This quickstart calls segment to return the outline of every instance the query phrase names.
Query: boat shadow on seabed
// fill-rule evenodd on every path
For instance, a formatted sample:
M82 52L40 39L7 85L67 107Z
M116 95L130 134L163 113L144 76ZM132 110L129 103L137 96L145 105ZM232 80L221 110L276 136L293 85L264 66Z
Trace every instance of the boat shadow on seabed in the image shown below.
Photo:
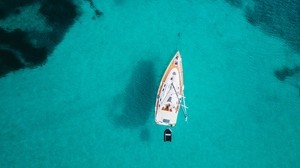
M140 128L141 130L140 136L141 140L146 141L150 140L149 129L145 125L151 114L153 110L153 106L155 98L155 94L152 94L156 92L156 84L154 66L154 62L147 60L143 60L138 62L132 73L130 81L127 86L122 93L117 94L114 98L112 104L111 110L109 112L109 116L112 116L112 121L116 127L120 127L134 129ZM118 104L118 106L114 105Z

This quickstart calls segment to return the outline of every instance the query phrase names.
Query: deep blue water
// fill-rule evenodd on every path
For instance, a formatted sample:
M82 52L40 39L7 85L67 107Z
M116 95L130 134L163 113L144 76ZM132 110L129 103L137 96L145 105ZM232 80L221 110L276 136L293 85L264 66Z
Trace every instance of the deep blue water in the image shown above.
M29 0L20 2L16 0L1 0L0 5L0 157L1 167L175 167L299 167L300 145L300 2L296 0L252 0L169 0L145 0L141 1L129 0L98 1L86 0L45 0L41 1ZM157 88L164 71L177 49L181 51L183 61L186 103L188 107L189 121L185 124L183 113L179 114L177 126L173 128L173 142L163 143L163 132L165 128L154 124L154 106Z

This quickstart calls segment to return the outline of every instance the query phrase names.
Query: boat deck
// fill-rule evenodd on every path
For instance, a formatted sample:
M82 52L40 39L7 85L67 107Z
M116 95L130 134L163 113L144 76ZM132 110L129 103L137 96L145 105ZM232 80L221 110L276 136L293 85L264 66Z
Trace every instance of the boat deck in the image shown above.
M182 88L183 90L182 84L183 86L182 77L182 67L181 58L179 52L177 52L166 70L162 79L158 92L156 103L156 111L155 120L157 124L162 125L169 125L173 126L176 124L177 118L178 113L180 105L180 99L183 91Z

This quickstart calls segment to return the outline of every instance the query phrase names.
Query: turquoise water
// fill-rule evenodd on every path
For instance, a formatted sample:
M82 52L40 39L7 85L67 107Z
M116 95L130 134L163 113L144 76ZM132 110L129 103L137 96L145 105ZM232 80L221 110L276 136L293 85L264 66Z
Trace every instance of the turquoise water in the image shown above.
M116 0L112 1L94 1L104 15L92 20L93 12L86 3L82 4L82 14L68 32L62 41L55 49L45 65L32 69L25 69L11 73L0 79L0 152L1 167L158 167L300 167L300 104L299 89L300 73L290 77L283 81L278 80L274 74L275 70L285 66L292 67L300 64L300 55L281 38L269 34L248 22L242 9L231 5L223 1L214 0L198 1L167 0L154 1ZM186 103L188 107L189 121L185 124L183 113L179 114L177 126L173 128L173 142L163 143L163 132L165 128L154 124L154 106L157 88L164 71L176 50L180 50L183 59Z

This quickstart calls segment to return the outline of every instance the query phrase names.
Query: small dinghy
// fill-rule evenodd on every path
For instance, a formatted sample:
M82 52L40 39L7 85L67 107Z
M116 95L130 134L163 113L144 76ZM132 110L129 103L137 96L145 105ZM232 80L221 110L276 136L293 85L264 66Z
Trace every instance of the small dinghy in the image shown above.
M169 142L173 141L172 140L172 133L171 129L167 128L164 132L164 142L168 141Z

